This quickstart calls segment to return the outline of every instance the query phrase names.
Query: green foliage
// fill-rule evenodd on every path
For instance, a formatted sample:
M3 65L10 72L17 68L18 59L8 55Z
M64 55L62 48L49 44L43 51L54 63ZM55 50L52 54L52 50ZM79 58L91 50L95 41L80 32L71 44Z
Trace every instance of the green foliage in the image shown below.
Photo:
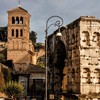
M5 83L11 80L11 74L9 69L7 68L2 68L2 71L3 77L5 81Z
M0 27L0 41L5 41L6 43L7 39L7 26L5 27Z
M30 39L34 45L36 42L37 36L36 38L37 34L37 33L33 31L31 31L30 34Z
M5 59L6 61L7 55L7 49L4 49L6 48L2 46L1 48L3 48L2 52L1 50L0 53L0 63L2 63Z
M45 56L44 55L42 56L37 59L37 65L43 67L45 66Z
M40 64L38 61L37 65L43 67L45 66L45 64L40 62Z
M21 83L12 81L9 82L5 84L7 85L3 86L2 91L3 92L9 97L12 98L12 97L15 98L19 97L22 93L23 95L24 89L24 88Z
M4 55L2 54L0 54L0 60L4 59Z
M4 84L4 80L3 75L0 71L0 90Z
M35 46L35 51L39 51L41 48L45 48L44 44L42 43L36 43Z

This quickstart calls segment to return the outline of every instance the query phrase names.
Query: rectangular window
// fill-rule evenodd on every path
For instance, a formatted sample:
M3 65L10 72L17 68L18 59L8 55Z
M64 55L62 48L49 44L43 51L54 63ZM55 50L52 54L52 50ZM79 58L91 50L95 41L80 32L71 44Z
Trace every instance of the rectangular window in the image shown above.
M16 37L18 37L18 30L16 28Z

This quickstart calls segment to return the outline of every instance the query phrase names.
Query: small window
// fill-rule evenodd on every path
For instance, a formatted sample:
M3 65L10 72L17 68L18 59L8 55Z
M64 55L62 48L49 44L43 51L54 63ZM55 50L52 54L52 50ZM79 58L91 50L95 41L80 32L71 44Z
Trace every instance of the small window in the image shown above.
M75 43L75 34L72 34L72 43Z
M20 17L20 24L23 24L23 17Z
M93 36L93 40L91 41L95 42L95 43L98 47L100 43L100 38L99 40L100 35L99 32L94 32Z
M14 29L12 29L12 38L14 35Z
M90 44L90 39L91 41L90 36L88 31L83 31L82 33L83 37L82 35L82 40L85 44L89 46Z
M21 28L20 33L21 38L23 35L23 30Z
M16 29L16 37L18 37L18 29Z
M97 37L95 36L93 36L93 40L91 41L96 42L97 42Z
M84 68L83 71L84 75L86 75L86 80L85 80L87 84L91 84L92 83L91 80L91 73L90 75L91 72L89 68Z
M15 24L15 19L16 18L12 17L12 24Z

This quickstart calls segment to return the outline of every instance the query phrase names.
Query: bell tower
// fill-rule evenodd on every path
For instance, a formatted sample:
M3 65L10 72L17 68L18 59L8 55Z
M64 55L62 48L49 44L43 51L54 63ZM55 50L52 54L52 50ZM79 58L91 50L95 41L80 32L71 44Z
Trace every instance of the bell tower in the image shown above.
M15 70L18 71L22 71L23 73L26 69L29 63L29 58L28 54L29 46L29 35L30 31L29 33L30 27L30 15L27 10L24 9L20 6L17 7L17 8L7 11L8 13L8 35L7 39L8 37L7 46L8 46L7 49L7 60L13 60L15 66Z

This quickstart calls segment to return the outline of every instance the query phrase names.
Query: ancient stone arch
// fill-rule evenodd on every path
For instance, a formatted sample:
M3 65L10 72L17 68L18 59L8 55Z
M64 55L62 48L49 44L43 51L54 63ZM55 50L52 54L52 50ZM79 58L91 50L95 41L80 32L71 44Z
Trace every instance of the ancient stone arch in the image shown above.
M95 80L93 81L97 84L100 84L100 69L98 68L97 67L94 71L95 75Z
M58 68L62 67L60 68L64 68L65 64L66 54L66 49L64 44L63 41L59 40L56 45L54 51L54 57L53 55L54 59L54 63L56 67L57 66Z
M100 40L99 41L100 37L100 33L98 32L94 32L93 34L92 43L93 41L93 46L99 46Z
M72 43L75 43L75 34L72 34Z
M76 72L75 75L76 82L79 82L79 75L80 69L78 67L75 72Z
M89 68L83 68L83 70L85 81L87 84L91 84L92 83L91 80L91 73L90 75L91 72Z
M90 35L88 31L83 31L82 34L82 38L81 36L83 44L89 46L90 44Z
M76 82L75 81L75 69L73 67L72 72L72 83Z

